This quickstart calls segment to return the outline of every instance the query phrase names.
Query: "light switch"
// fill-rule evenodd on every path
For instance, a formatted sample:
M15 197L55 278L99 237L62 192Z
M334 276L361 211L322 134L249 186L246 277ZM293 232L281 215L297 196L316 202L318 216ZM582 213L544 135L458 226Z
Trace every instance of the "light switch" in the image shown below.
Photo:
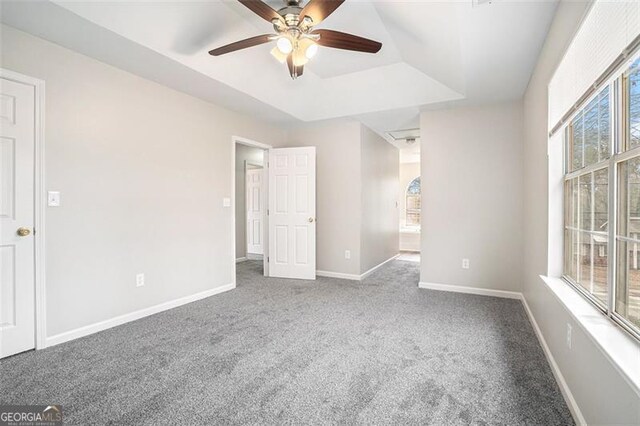
M48 194L48 206L52 207L56 207L60 206L61 201L60 200L60 192L56 191L49 191Z
M224 197L226 198L223 198L223 207L231 207L231 200L232 199Z

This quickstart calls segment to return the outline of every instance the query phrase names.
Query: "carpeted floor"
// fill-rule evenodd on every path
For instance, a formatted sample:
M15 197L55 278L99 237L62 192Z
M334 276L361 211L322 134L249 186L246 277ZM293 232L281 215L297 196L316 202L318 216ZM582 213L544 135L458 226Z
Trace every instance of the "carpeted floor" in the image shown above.
M238 289L42 351L26 353L0 361L0 404L62 404L67 424L338 424L451 424L561 425L574 424L520 301L417 289L419 263L392 261L361 282L322 278L314 282L262 278L259 261L238 264Z

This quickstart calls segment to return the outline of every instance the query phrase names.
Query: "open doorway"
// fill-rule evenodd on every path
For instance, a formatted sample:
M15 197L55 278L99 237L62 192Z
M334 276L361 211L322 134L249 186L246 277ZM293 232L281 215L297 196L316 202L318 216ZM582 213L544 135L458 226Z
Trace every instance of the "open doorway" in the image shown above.
M400 234L399 243L400 255L397 259L414 262L420 262L421 218L422 207L421 186L420 141L417 128L414 133L408 136L401 142L399 160L400 158L399 173L400 189L399 212L399 220Z
M238 285L240 274L255 274L260 272L267 277L314 280L316 276L316 152L315 146L278 148L234 136L232 140L233 188L231 202L235 232L232 250L232 258L234 284Z

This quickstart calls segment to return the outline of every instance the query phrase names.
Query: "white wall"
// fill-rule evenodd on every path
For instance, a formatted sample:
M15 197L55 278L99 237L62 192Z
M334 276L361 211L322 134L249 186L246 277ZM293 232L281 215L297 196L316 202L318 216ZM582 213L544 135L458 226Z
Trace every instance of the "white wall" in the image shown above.
M260 122L175 91L6 26L1 26L0 60L3 68L46 80L46 189L61 191L63 206L46 210L46 285L47 335L51 336L195 293L232 283L232 209L222 207L222 197L230 197L232 189L231 136L238 135L271 144L283 138L283 132ZM136 273L146 273L146 286L135 288Z
M422 211L421 242L421 282L521 292L522 266L522 134L522 102L508 102L498 104L433 111L426 111L421 113L421 139L422 201L430 207ZM470 270L461 269L462 258L470 258Z
M360 122L333 120L328 122L301 126L289 130L285 141L277 146L317 146L317 192L316 196L317 200L317 269L321 271L360 275L360 225L361 209ZM351 250L351 259L345 259L344 251Z
M261 149L236 143L235 152L235 205L236 227L235 233L236 243L236 259L245 257L247 250L246 229L247 231L246 210L246 162L257 165L263 165L265 151Z
M361 125L361 202L362 206L361 227L361 258L360 273L363 273L398 254L399 244L398 210L396 206L399 196L399 150L366 126Z
M524 257L524 295L547 343L584 417L588 424L640 424L640 396L634 392L608 359L596 345L574 321L570 314L538 277L547 273L548 188L547 161L547 136L548 109L547 86L555 69L560 61L588 6L587 2L573 2L563 1L560 5L526 93L524 100L524 192ZM573 324L571 351L565 345L566 323Z

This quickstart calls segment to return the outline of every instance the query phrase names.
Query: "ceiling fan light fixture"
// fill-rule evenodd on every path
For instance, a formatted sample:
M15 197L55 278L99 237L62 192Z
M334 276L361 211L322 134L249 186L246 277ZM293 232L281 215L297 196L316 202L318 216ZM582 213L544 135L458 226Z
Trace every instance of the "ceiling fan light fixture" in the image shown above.
M286 55L290 53L293 49L293 44L291 40L287 37L283 37L285 36L279 38L276 44L277 48L281 53Z
M285 63L288 55L283 53L276 47L274 47L271 51L272 56L273 56L281 63Z
M314 57L318 49L318 45L311 39L307 37L303 37L298 40L295 51L296 54L305 57L303 58L298 58L297 61L300 62L304 61L305 63L309 60ZM294 61L296 61L296 56L294 56Z
M292 54L292 58L294 66L299 67L303 66L308 62L308 58L305 55L305 50L299 47L294 50Z
M311 43L305 50L305 57L308 59L312 59L316 54L318 50L318 45L315 43Z

